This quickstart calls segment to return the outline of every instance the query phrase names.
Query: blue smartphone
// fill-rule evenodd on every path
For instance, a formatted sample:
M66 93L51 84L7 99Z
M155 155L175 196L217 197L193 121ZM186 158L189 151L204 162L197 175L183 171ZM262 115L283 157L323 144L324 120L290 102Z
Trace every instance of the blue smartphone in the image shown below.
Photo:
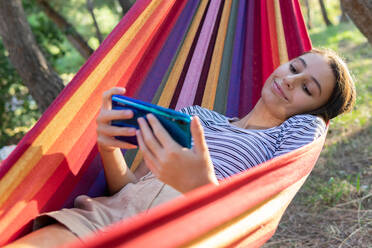
M159 120L162 125L168 132L173 139L183 147L191 148L191 135L190 128L191 118L189 115L170 109L128 97L120 95L112 95L112 109L117 110L130 109L134 114L131 119L115 120L111 120L111 125L121 127L130 127L134 128L139 129L137 118L142 117L147 120L146 115L151 113ZM136 136L116 136L117 139L136 145L138 145L137 141Z

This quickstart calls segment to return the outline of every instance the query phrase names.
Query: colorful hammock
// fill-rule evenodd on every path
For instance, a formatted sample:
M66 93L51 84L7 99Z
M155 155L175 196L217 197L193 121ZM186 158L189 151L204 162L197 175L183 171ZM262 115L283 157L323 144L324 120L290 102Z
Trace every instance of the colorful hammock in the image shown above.
M262 84L275 67L311 48L298 1L276 0L249 1L243 0L188 0L167 1L159 0L137 0L135 4L96 52L90 58L29 133L21 140L16 149L0 168L0 246L28 232L33 218L40 213L71 206L75 197L81 194L95 196L106 194L104 176L96 145L95 118L100 107L102 93L113 86L126 86L129 96L165 106L178 109L184 106L197 104L231 116L243 116L250 111L259 97ZM258 247L272 236L284 211L312 169L320 152L324 140L324 136L311 144L224 181L217 187L206 186L192 192L186 197L169 202L152 210L146 215L142 214L109 227L108 231L87 239L87 247L113 247L117 246L146 247L202 246L206 247L227 246ZM141 158L129 150L125 155L133 164L133 171Z

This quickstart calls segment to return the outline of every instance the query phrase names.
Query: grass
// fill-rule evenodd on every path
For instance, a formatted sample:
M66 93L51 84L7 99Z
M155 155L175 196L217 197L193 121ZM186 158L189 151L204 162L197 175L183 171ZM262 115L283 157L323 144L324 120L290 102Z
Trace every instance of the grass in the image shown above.
M274 237L263 247L336 247L340 248L347 247L372 247L372 123L371 119L372 109L372 48L365 38L355 27L352 23L348 23L327 27L323 27L312 30L310 34L314 46L331 48L344 57L356 80L357 98L357 103L353 112L345 114L332 120L325 145L317 163L313 171L287 210Z

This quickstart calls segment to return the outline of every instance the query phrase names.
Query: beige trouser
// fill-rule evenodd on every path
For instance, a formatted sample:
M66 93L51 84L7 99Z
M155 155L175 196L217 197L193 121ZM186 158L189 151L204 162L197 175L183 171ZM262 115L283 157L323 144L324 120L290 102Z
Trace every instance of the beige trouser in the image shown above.
M113 196L92 198L82 195L76 198L74 204L74 208L51 212L42 214L35 219L34 224L34 230L52 223L58 222L66 226L69 230L80 238L91 234L100 230L104 227L147 210L155 206L182 195L181 193L160 181L150 172L144 176L136 183L130 183Z

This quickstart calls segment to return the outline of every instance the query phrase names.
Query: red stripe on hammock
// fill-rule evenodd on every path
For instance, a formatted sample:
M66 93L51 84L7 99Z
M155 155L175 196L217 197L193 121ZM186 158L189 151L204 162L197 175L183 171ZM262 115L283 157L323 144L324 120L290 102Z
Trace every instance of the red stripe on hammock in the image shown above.
M182 12L187 2L188 1L177 1L163 23L162 24L157 33L146 48L146 50L142 59L137 66L137 67L130 79L128 80L129 84L127 85L128 89L127 94L133 96L135 95L137 91L141 88L142 84L153 64L160 52L175 24L179 16ZM122 81L123 79L119 80Z
M287 47L288 55L289 60L290 60L300 55L307 50L311 49L311 45L309 37L307 35L306 27L304 26L304 22L302 18L299 14L302 14L298 4L294 4L298 1L291 0L292 4L288 4L288 0L280 0L281 11L283 24ZM302 28L302 30L299 29Z
M87 247L113 247L117 246L148 247L155 243L161 247L174 246L185 244L214 228L218 227L273 196L310 173L322 147L325 136L304 147L290 153L274 159L234 177L228 183L222 182L218 188L209 185L196 190L184 197L157 207L151 210L151 214L141 214L106 229L104 233L86 240ZM198 224L197 230L192 224L197 222ZM227 205L234 202L238 204Z
M19 143L16 148L8 158L1 164L0 171L0 178L2 178L11 167L20 157L56 114L65 104L95 68L112 48L121 37L129 28L152 0L138 0L100 46L77 73L74 78L65 88L43 114L38 122L24 137Z
M268 23L270 34L271 49L273 62L273 68L277 68L280 64L280 59L279 54L278 43L276 25L275 13L275 9L274 0L268 0L267 3L267 11Z
M267 1L261 1L261 28L260 26L261 34L261 41L262 63L262 80L260 85L259 86L261 87L255 87L256 92L255 90L254 94L255 98L254 100L254 104L257 102L261 95L261 90L266 80L274 70L273 59L273 53L271 45L271 41L272 37L270 37L271 34L269 26L268 16Z

